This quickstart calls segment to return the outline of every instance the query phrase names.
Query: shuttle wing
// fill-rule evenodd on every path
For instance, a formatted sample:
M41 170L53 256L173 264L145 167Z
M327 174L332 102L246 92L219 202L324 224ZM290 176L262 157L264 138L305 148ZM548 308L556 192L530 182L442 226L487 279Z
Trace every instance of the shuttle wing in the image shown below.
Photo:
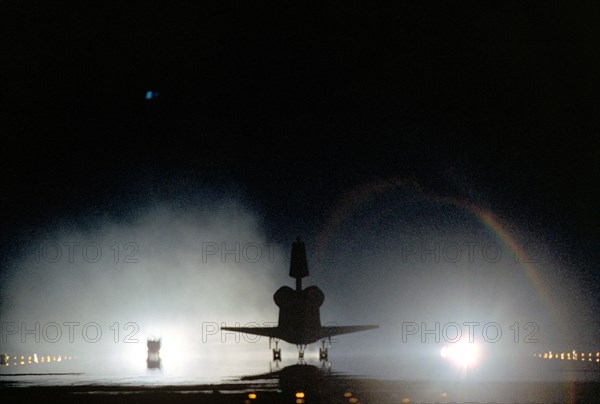
M315 329L283 329L280 327L222 327L221 330L228 331L237 332L274 338L281 339L291 343L306 343L306 341L297 341L291 336L298 335L303 335L306 339L307 335L311 341L316 341L338 335L358 332L378 328L378 325L362 325L358 326L327 326Z
M321 332L322 338L331 337L337 335L353 333L373 329L380 327L377 325L362 325L360 326L329 326L321 327Z
M281 330L277 327L222 327L221 330L237 332L255 335L264 336L275 338L280 338Z

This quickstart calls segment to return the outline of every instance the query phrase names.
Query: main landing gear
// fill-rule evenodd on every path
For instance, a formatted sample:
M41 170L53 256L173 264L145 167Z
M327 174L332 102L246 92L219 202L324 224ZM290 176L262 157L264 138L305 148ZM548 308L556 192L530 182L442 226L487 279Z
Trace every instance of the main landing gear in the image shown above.
M269 348L271 348L271 342L274 341L275 343L275 347L276 348L272 349L273 353L273 361L277 362L281 361L281 348L278 348L278 345L279 339L275 338L270 338L269 341Z
M281 353L281 348L278 347L279 339L270 336L269 341L269 348L272 349L273 355L273 361L277 363L282 360ZM328 362L328 350L331 346L331 338L327 337L322 340L322 346L319 350L319 360L323 362ZM305 344L297 344L298 352L298 357L300 362L304 362L304 356L307 345ZM272 348L272 345L273 341L276 347Z
M329 336L327 339L323 339L322 342L322 348L319 349L319 360L322 361L327 361L328 359L328 348L331 347L331 339ZM327 347L326 344L326 340L327 342Z

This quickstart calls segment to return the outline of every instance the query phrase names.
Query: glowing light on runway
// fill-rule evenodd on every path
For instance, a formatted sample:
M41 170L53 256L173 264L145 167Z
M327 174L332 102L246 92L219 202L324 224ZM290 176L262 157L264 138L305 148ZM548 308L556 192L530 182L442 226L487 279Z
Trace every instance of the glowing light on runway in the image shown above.
M440 353L442 357L450 360L456 364L465 367L470 367L475 365L479 360L479 346L476 342L471 343L466 340L462 340L451 344L442 348Z
M557 359L571 361L576 361L593 362L600 363L600 352L593 353L588 351L587 356L585 352L579 352L575 350L569 352L553 353L551 351L540 353L535 353L532 355L534 358L538 358L550 360Z
M60 362L69 360L76 359L76 357L61 355L51 357L50 355L38 357L37 353L34 353L30 355L12 355L12 366L25 365L32 365L48 363L53 362ZM11 355L7 353L5 354L0 354L0 366L11 366Z

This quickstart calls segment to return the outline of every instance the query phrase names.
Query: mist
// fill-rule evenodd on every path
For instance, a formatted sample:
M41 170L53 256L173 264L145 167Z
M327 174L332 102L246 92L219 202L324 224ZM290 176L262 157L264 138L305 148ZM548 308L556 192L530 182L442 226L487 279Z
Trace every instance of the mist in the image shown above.
M290 240L271 241L261 210L250 208L246 198L213 192L196 192L194 198L153 198L141 207L128 209L118 219L101 216L63 219L28 241L3 272L1 351L17 354L48 354L75 355L80 362L97 366L97 358L108 358L119 367L144 371L147 338L161 338L165 371L189 374L201 364L209 374L225 369L242 374L252 368L260 369L270 358L267 338L220 332L220 326L276 326L278 310L271 296L281 285L292 285L288 276ZM598 328L593 303L572 262L556 260L556 243L517 223L503 222L518 245L518 252L482 223L479 217L459 206L443 204L410 187L372 196L357 205L333 225L290 218L290 227L302 223L311 230L306 238L310 274L304 285L317 285L326 295L321 311L321 324L334 325L380 324L380 329L333 338L332 354L338 369L396 378L428 378L435 369L439 377L453 377L459 370L444 366L439 351L448 344L445 325L456 324L466 333L465 323L477 323L473 336L480 343L483 359L477 377L514 378L525 375L533 353L550 350L593 349ZM297 355L294 347L284 343L284 363L294 363ZM307 357L315 359L317 346L308 346ZM481 334L485 324L498 325L490 333Z
M279 246L267 243L259 216L230 197L208 201L196 200L194 204L173 205L165 202L153 204L129 213L127 220L75 220L58 223L41 237L29 240L18 257L4 269L1 307L3 330L2 351L19 353L57 351L75 355L97 355L131 350L133 345L144 352L146 337L163 338L166 347L173 344L173 339L186 344L184 349L200 351L221 342L220 335L214 332L215 325L240 323L278 321L271 295L277 286L284 263Z

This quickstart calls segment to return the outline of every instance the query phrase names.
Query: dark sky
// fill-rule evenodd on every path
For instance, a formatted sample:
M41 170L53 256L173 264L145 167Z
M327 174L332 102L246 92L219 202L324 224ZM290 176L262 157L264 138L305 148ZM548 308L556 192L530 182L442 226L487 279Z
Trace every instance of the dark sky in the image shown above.
M282 217L301 221L325 214L338 193L367 179L390 176L413 177L439 191L450 188L453 175L465 177L511 214L530 215L579 239L597 236L598 220L598 101L598 7L579 5L554 6L513 3L494 5L432 3L386 6L333 6L259 7L241 3L216 7L193 3L128 5L106 2L91 4L17 2L5 1L2 6L3 212L11 225L36 224L58 214L88 212L90 207L114 214L138 202L125 195L133 182L163 182L165 176L182 175L202 183L228 179L243 184L264 208L266 216L277 228ZM161 92L156 102L144 102L145 90Z
M218 194L234 194L259 215L268 241L287 244L298 235L314 239L344 197L362 184L398 178L414 181L428 193L470 201L564 249L556 254L568 256L588 278L599 280L589 269L598 262L600 153L599 130L600 7L594 4L498 2L403 2L394 6L337 4L264 6L242 2L218 6L197 2L49 2L0 1L2 184L2 253L16 255L23 244L63 222L85 225L92 220L128 221L137 210L157 200L167 204L194 203L208 188ZM157 99L145 100L147 90L159 91Z

